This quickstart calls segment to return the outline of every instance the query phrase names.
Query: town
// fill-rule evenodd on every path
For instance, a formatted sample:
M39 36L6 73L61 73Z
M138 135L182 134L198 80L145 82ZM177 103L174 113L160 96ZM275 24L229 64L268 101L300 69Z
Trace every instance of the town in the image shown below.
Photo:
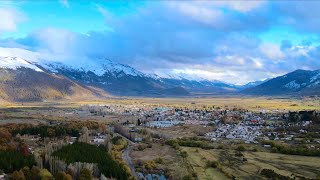
M257 172L236 173L240 170L227 169L228 163L219 159L226 156L233 156L232 152L237 153L230 161L240 162L241 166L255 165L256 161L250 158L260 158L260 154L267 153L271 155L288 156L298 155L304 158L316 158L320 156L319 111L304 111L271 110L258 108L254 110L228 106L206 105L191 102L187 104L174 105L170 104L164 105L134 103L136 104L114 103L86 104L71 108L55 108L38 110L32 109L1 109L1 152L4 151L0 165L2 171L1 179L12 177L26 176L25 171L39 172L33 175L51 179L60 177L76 179L86 176L93 178L106 179L114 178L119 179L163 179L202 178L208 176L200 172L210 169L223 179L241 178L248 175L296 178L301 179L306 176L311 179L319 176L319 172L311 170L319 168L318 166L293 172L289 169L285 170L293 174L289 176L278 170L276 164L270 169L262 168ZM5 163L11 155L4 153L11 149L15 149L29 157L29 161L8 167ZM195 169L194 153L206 153L214 153L203 162L215 163L214 167L204 164L198 165L202 168L198 173ZM99 158L91 160L85 159L87 151L80 154L73 152L76 147L84 148L89 152L104 149L101 153L105 158L102 162ZM104 168L103 162L111 162L118 172L111 172ZM16 111L15 116L10 115L10 111ZM182 172L177 171L177 166L184 171ZM55 120L58 114L59 120ZM66 153L69 157L64 157ZM260 163L264 162L261 158Z

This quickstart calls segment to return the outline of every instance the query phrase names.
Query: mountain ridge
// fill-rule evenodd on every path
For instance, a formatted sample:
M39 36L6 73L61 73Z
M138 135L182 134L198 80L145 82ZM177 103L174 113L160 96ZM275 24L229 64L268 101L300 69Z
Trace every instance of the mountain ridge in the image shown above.
M225 94L272 95L282 95L287 94L292 95L319 94L320 80L320 70L311 71L305 70L297 70L282 76L262 81L250 82L244 85L235 85L216 80L193 80L182 77L178 78L166 78L155 75L146 74L135 69L128 65L122 64L106 59L101 59L92 63L85 63L81 62L73 64L71 63L53 62L47 61L33 62L17 57L0 57L0 68L2 75L0 85L2 85L3 94L2 98L7 99L11 96L16 97L5 89L23 89L22 85L27 82L24 86L28 89L24 89L28 95L25 100L58 99L72 98L72 97L82 93L86 96L107 96L111 95L118 96L148 96L155 97L178 96L185 96L207 94ZM56 95L52 97L41 90L48 87ZM23 101L24 99L22 98L13 98L13 100ZM44 77L53 84L45 82ZM76 91L67 91L75 87ZM33 90L38 95L31 95ZM11 77L19 77L17 80ZM28 86L32 83L34 87ZM7 80L11 78L12 82ZM21 76L24 72L25 76Z
M84 86L73 81L66 77L59 75L45 72L37 66L21 58L11 57L0 57L0 99L3 101L35 101L73 99L93 98L104 97L108 97L108 94L96 88L88 87Z
M293 95L320 95L320 70L306 70L298 69L294 71L286 74L285 75L276 77L269 80L255 87L247 89L245 89L242 93L254 95L286 95L284 94Z

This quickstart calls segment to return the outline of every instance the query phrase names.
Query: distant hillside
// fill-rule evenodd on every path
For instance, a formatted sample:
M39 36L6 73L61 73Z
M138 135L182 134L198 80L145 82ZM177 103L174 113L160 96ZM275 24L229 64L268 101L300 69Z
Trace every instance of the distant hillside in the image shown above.
M19 101L32 101L94 97L105 97L109 94L116 96L146 96L153 97L182 96L208 94L238 94L261 95L320 95L320 70L314 71L298 70L288 74L270 80L251 82L245 85L235 85L215 80L210 81L203 79L194 80L186 78L182 76L172 77L174 76L162 77L155 74L145 74L127 65L119 63L106 59L101 59L84 62L75 63L67 62L62 63L43 61L40 63L33 63L23 59L15 57L0 57L0 100Z
M255 87L244 90L242 93L254 95L320 95L320 70L311 71L305 70L297 70L287 74L271 79Z
M44 72L39 68L30 63L29 62L19 58L10 58L0 58L0 99L3 101L35 101L52 100L73 99L90 98L103 96L107 96L104 92L94 88L82 86L74 82L67 78L62 76Z
M83 64L79 63L75 64L48 62L43 62L39 65L46 71L61 74L79 83L80 83L101 88L114 95L142 96L164 96L168 95L183 96L194 93L217 93L234 92L242 88L241 87L214 80L215 81L201 80L192 80L181 77L169 77L165 78L154 75L145 74L127 65L119 63L106 59L97 59Z

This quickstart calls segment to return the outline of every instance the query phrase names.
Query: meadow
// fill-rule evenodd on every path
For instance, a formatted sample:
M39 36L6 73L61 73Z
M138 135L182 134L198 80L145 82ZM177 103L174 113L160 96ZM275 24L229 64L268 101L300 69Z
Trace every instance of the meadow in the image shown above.
M232 108L238 108L247 109L252 111L269 110L289 111L308 110L320 110L320 99L312 97L313 98L305 97L289 97L285 98L281 97L254 97L246 96L242 97L238 96L227 96L225 97L217 96L215 97L204 97L166 98L139 98L129 97L119 98L99 99L95 99L76 101L57 101L35 102L20 102L16 103L2 102L0 104L0 108L41 108L45 107L68 108L75 108L86 105L98 105L111 104L126 105L149 106L159 106L182 107L196 108L200 109L214 106L223 108L227 107Z
M230 179L231 177L235 177L238 179L260 179L264 177L260 174L262 169L270 169L281 175L294 178L294 176L299 177L303 177L315 179L320 176L319 170L320 168L320 157L312 157L288 155L279 154L275 153L263 152L251 152L249 151L243 152L243 157L247 160L243 162L242 157L235 157L235 152L230 150L218 150L220 149L205 150L200 148L186 147L181 147L184 152L185 150L188 154L187 158L191 165L197 173L199 179ZM211 161L218 162L220 167L216 168L208 167L207 165L207 161Z

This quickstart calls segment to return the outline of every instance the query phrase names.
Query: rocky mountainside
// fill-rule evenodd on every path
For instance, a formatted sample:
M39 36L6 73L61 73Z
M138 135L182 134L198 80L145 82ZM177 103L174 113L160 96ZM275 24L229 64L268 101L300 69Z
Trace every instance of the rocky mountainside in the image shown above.
M66 62L62 63L45 61L41 61L41 63L33 63L21 58L13 57L0 57L0 99L5 99L15 101L26 101L54 99L71 99L77 97L105 97L109 94L117 96L149 96L153 97L178 96L185 96L195 94L226 94L230 93L234 94L238 93L254 95L316 95L320 94L320 70L314 71L298 70L288 74L265 81L252 82L242 86L230 84L219 81L211 81L202 79L198 80L194 80L181 77L162 77L155 75L145 74L127 65L117 63L107 59L94 60L89 62L76 62L70 63Z
M190 93L209 93L234 92L242 88L241 87L229 84L219 81L197 80L191 80L179 77L180 78L170 77L172 78L165 77L165 78L154 75L145 74L127 65L117 63L107 59L101 59L90 62L73 64L45 62L39 64L43 69L45 71L61 74L80 83L101 88L114 95L153 96L178 95L182 96L187 95Z
M320 95L320 70L311 71L305 70L297 70L287 74L271 79L255 87L247 89L243 91L242 92L246 94L259 95Z
M89 98L107 96L106 93L98 89L84 86L80 85L69 79L63 76L58 75L46 72L37 66L23 59L14 57L0 57L0 99L6 101L37 101L50 100L73 99Z

